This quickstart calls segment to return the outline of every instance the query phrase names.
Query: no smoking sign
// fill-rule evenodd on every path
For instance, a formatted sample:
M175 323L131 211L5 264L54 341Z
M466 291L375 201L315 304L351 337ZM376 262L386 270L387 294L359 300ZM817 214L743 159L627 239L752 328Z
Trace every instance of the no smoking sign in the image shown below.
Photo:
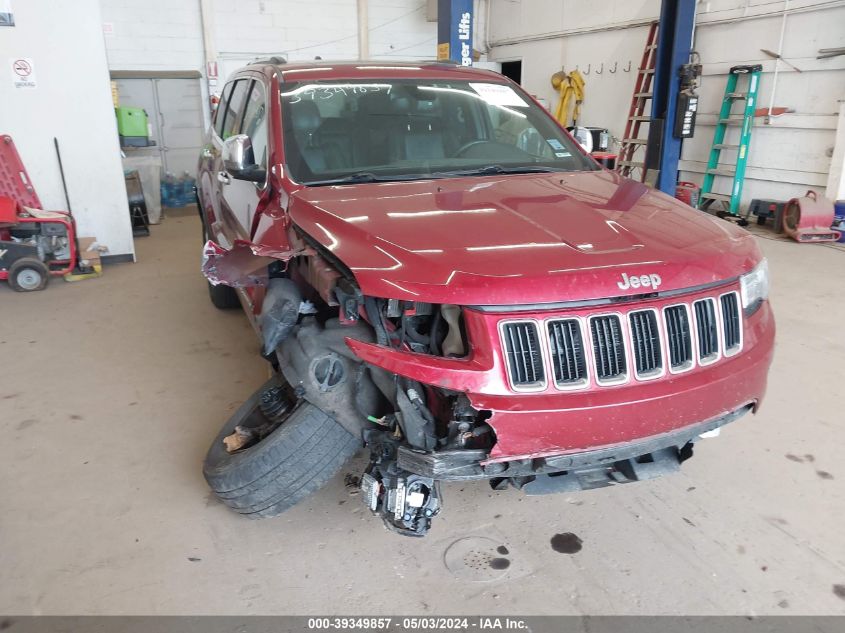
M16 88L35 88L37 84L35 76L34 64L32 58L13 58L10 60L13 76L13 81Z
M15 73L23 78L27 78L32 72L32 67L29 61L25 59L18 59L13 61L13 69Z

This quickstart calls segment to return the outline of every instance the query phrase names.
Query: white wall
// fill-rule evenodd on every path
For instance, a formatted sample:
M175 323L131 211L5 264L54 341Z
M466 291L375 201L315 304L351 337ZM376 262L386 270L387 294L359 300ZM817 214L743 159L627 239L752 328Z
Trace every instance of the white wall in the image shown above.
M109 69L116 70L200 70L204 64L202 34L200 19L200 0L102 0L100 4L102 9L102 21L112 28L105 35Z
M276 54L291 60L310 60L318 56L329 60L357 59L357 0L212 0L211 35L218 58L220 81L211 91L218 92L228 74L256 58ZM200 0L101 0L103 21L113 26L113 34L106 36L109 68L115 70L198 70L205 76L200 6ZM426 0L369 0L369 57L373 59L434 59L436 52L436 23L426 21Z
M483 50L485 46L484 37L491 46L488 56L493 61L522 60L522 84L529 92L545 99L554 106L557 96L550 82L551 75L562 68L569 71L577 68L586 76L586 100L582 108L581 123L589 126L602 124L621 137L636 77L636 69L642 54L648 27L644 25L656 18L660 7L660 0L609 0L605 2L584 2L577 0L531 0L526 2L502 0L487 0L491 3L489 31L476 30L476 46ZM631 60L631 72L623 72ZM615 62L616 73L611 72Z
M523 85L531 92L556 104L556 95L550 84L550 76L559 69L588 71L581 123L609 127L613 135L621 139L650 20L658 18L660 0L608 0L602 3L573 0L490 0L490 30L477 34L477 47L484 49L486 40L490 45L488 57L495 61L523 59ZM798 73L781 63L774 105L793 108L797 111L774 120L768 126L762 118L755 121L743 199L745 204L752 198L784 199L803 193L809 186L823 192L827 183L840 99L845 98L845 57L816 61L817 49L845 46L845 3L820 0L792 0L782 54L805 72ZM759 51L763 48L777 51L783 3L770 0L710 0L698 4L695 49L700 53L704 71L700 90L701 104L695 138L684 142L681 178L701 183L703 169L711 143L716 112L723 94L728 70L732 65L764 63L759 94L763 106L768 104L772 89L774 62ZM630 60L632 73L622 72Z
M12 4L16 26L0 31L0 57L5 67L0 75L0 132L12 135L44 207L48 209L66 209L53 141L54 136L59 140L71 203L81 235L95 236L114 255L133 253L134 249L103 40L99 3L95 0L77 0L73 2L52 2L48 0L29 0ZM34 60L37 88L15 88L11 79L10 57L30 57Z
M100 0L104 35L109 70L130 71L198 71L205 77L205 61L200 6L200 0ZM201 80L201 97L203 104L203 129L210 125L209 91L207 81Z
M796 12L788 14L782 56L804 71L799 74L781 61L774 96L774 105L794 108L796 112L773 119L768 126L764 118L756 118L749 155L747 177L743 198L746 203L752 198L786 199L803 193L809 188L825 193L835 140L839 100L845 97L845 58L817 60L818 49L845 46L845 2L831 8L801 9L821 2L792 2ZM738 63L762 63L764 68L759 91L759 107L768 106L772 96L775 62L761 53L760 48L777 51L783 14L766 15L735 22L718 22L742 16L741 11L731 10L739 2L726 0L710 1L710 12L701 14L696 32L696 47L701 51L704 73L700 90L702 122L709 123L693 142L684 144L681 164L683 177L700 183L712 140L713 123L720 104L729 67ZM758 1L750 13L781 9L782 5L763 5Z
M217 50L225 69L229 72L258 56L278 54L292 61L311 60L317 56L330 60L350 60L358 57L357 14L357 0L312 0L308 2L293 0L214 0L214 28ZM422 0L370 0L368 14L370 59L409 59L434 58L436 51L436 23L426 22L426 2Z

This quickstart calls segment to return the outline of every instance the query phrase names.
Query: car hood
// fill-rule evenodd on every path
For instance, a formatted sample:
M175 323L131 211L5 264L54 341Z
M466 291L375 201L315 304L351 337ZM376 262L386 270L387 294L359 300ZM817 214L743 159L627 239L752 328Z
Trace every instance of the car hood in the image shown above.
M471 305L515 305L617 297L653 291L642 284L626 284L626 279L645 277L659 282L659 291L688 288L732 278L753 268L761 256L751 234L727 222L691 208L673 198L611 172L604 171L514 175L303 188L292 195L289 207L292 221L320 243L353 272L363 292L368 295L436 303Z

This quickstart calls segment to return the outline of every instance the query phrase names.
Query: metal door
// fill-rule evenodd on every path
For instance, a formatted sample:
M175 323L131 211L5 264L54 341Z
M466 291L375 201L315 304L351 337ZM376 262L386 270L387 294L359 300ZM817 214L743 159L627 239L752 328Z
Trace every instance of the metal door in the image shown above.
M126 154L145 155L160 153L164 171L180 177L186 171L193 176L204 137L202 105L199 79L169 78L133 78L117 80L120 105L143 108L147 112L151 129L151 139L156 142L156 146L145 148L129 148Z
M204 136L204 127L199 79L183 79L167 78L153 80L159 124L162 136L162 145L163 163L167 171L181 177L186 170L192 177L195 173L198 159Z

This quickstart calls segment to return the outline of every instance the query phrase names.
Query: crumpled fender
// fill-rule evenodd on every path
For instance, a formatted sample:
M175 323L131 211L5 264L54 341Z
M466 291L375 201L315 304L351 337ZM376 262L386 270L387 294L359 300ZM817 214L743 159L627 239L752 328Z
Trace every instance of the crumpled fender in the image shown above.
M346 344L357 357L375 366L424 384L467 393L506 393L507 389L502 378L503 372L492 354L484 354L482 350L469 359L445 358L395 349L372 343L346 338Z
M512 394L506 383L506 374L500 357L491 345L471 346L467 357L457 358L436 356L391 348L348 338L346 343L358 357L373 365L424 384L436 386L455 391L478 394L482 393L508 395ZM477 311L465 309L463 314L468 341L491 341L490 327L495 331L495 324L490 322L490 318Z
M278 251L262 246L258 246L242 240L236 240L232 248L227 249L209 239L203 247L201 270L205 277L214 285L222 284L234 287L248 287L266 285L268 280L266 270L267 266L272 262L280 260L287 261L297 253L293 251Z

